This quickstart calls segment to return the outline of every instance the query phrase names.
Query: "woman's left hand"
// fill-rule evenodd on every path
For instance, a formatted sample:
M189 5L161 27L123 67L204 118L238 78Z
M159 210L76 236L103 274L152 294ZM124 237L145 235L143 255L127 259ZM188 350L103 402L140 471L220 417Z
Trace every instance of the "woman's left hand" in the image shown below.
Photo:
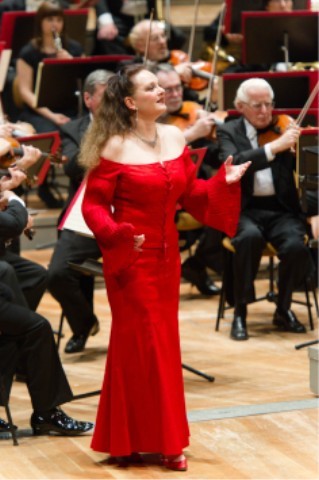
M233 160L233 156L229 156L224 163L225 164L226 176L226 182L227 184L231 184L239 181L245 173L248 168L251 164L251 162L250 161L243 163L245 164L237 165L232 165Z
M134 251L142 252L142 248L141 247L145 240L145 235L143 234L141 235L135 235L134 238Z

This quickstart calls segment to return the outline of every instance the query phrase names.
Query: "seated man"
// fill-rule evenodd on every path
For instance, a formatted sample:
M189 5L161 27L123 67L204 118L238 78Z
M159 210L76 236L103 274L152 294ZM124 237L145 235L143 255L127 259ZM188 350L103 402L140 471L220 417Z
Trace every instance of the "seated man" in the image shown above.
M204 177L210 177L213 169L218 169L220 165L218 157L218 147L212 135L212 131L216 121L214 113L209 113L203 110L202 106L196 102L188 101L183 101L183 87L179 76L174 67L168 64L162 63L155 66L153 70L157 77L160 85L165 91L165 101L167 109L167 113L159 119L160 122L175 125L182 130L187 144L194 148L207 147L207 151L204 158L204 163L200 169L199 176ZM201 229L200 241L194 255L186 259L182 266L182 276L188 281L195 285L200 292L205 295L212 295L219 294L220 290L212 281L207 272L208 267L221 274L222 266L221 243L221 233L208 227Z
M272 113L274 93L270 85L263 79L252 78L239 85L234 104L242 116L217 127L217 133L220 149L220 160L232 154L234 164L241 164L249 160L253 161L242 181L242 208L237 234L232 240L235 251L233 258L233 273L235 308L230 337L236 340L248 340L246 322L247 304L254 301L254 280L257 274L262 252L267 242L271 242L277 251L280 260L278 272L278 293L277 308L272 322L280 329L296 333L305 333L305 328L290 309L293 291L296 285L301 285L306 276L312 274L313 265L308 247L304 242L306 231L306 224L302 214L294 179L295 156L292 150L300 134L300 129L293 124L282 133L278 133L278 137L262 146L258 142L258 131L264 131L272 122Z
M96 53L105 54L123 54L132 53L127 38L130 31L132 29L137 18L142 18L150 15L151 10L155 8L155 1L153 0L123 0L99 0L96 6L96 11L98 28L97 32ZM171 35L170 36L170 44L171 48L181 48L185 42L186 38L182 31L174 26L170 26Z
M163 23L159 21L154 21L151 23L148 19L138 22L131 30L129 36L129 42L134 51L141 61L142 61L146 51L150 29L151 27L151 33L148 46L147 55L147 60L152 64L157 64L163 62L170 62L171 53L168 47L168 42L166 32ZM174 67L183 82L187 83L191 80L192 74L191 66L189 62L182 62Z
M25 299L14 269L0 256L0 364L7 397L9 397L14 375L18 365L23 364L24 371L33 409L30 421L34 435L40 435L54 433L65 435L78 435L93 429L93 423L73 420L61 410L59 405L72 400L73 395L63 369L56 347L51 326L47 320L30 309ZM10 170L11 179L1 180L0 219L0 247L2 252L8 240L14 236L21 234L28 225L28 214L23 201L7 188L15 188L26 176L14 170ZM0 432L9 431L9 424L0 418ZM0 405L6 400L0 396Z
M60 234L51 259L48 272L48 289L53 296L60 304L72 331L72 336L67 343L65 349L65 353L74 353L82 351L85 347L89 335L95 335L99 330L99 322L94 313L93 301L94 283L93 277L77 272L69 266L67 262L80 263L89 258L98 259L101 255L95 239L83 236L69 230L62 230ZM88 112L78 119L70 122L61 128L62 144L62 152L68 159L64 167L65 173L70 178L69 193L67 203L67 207L72 200L84 177L84 170L77 162L82 138L96 112L105 89L108 78L115 74L105 70L97 70L90 73L84 82L83 99Z

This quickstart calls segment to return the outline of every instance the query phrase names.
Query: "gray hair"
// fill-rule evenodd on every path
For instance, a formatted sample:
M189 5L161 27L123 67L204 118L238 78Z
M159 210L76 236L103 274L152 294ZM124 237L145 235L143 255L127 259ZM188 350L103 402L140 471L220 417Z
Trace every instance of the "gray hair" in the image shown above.
M249 96L250 92L254 89L267 89L273 101L274 97L274 92L271 86L267 81L262 78L251 78L242 82L237 90L234 102L235 108L241 102L245 103L249 102Z
M86 77L83 88L83 92L87 92L91 95L93 95L95 91L96 85L106 85L106 84L108 80L111 76L116 75L112 72L107 70L100 69L92 72Z
M129 43L134 50L138 50L139 47L142 48L142 43L146 43L148 32L149 34L150 29L157 26L164 29L162 21L155 20L151 23L150 19L145 19L140 21L134 25L129 33L128 37Z

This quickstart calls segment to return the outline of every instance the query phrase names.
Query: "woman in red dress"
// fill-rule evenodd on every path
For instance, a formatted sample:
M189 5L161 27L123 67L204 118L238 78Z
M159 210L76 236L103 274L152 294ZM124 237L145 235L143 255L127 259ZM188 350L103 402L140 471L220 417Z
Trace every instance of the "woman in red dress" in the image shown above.
M231 236L235 235L240 207L240 179L249 165L232 166L230 157L214 177L207 181L196 179L194 166L180 130L173 126L157 124L156 119L165 112L164 91L158 84L157 77L140 65L133 65L126 68L109 80L99 112L86 136L81 153L81 162L90 170L82 208L85 220L95 235L103 256L104 275L112 316L112 325L105 376L92 444L94 450L132 459L132 454L138 452L155 452L161 454L164 467L175 470L187 470L187 462L182 450L190 444L184 397L178 322L178 313L180 274L180 257L177 232L174 222L177 202L195 216L198 220Z

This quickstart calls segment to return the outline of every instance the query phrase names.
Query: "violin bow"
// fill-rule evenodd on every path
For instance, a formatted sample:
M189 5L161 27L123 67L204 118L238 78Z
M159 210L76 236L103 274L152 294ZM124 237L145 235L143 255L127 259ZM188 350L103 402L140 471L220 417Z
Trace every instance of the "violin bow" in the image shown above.
M221 9L219 22L215 45L214 50L214 54L212 58L212 62L211 75L209 80L208 91L205 104L205 110L208 111L210 105L212 92L216 75L216 68L218 53L220 47L222 34L222 30L224 22L226 11L226 2L224 2Z
M143 63L144 66L146 66L147 61L148 57L150 41L152 26L154 15L154 9L153 7L150 13L150 27L148 32L146 44L144 56Z
M195 0L194 9L194 16L193 23L191 29L189 42L188 53L188 59L190 63L192 60L193 48L194 46L195 30L197 22L198 13L199 5L199 0Z
M319 81L318 81L308 98L304 106L301 111L296 120L296 124L299 126L301 126L302 121L303 123L304 118L312 103L319 90Z
M171 37L171 20L170 16L171 10L170 0L165 0L165 11L164 16L166 27L167 34L167 38L170 39Z

